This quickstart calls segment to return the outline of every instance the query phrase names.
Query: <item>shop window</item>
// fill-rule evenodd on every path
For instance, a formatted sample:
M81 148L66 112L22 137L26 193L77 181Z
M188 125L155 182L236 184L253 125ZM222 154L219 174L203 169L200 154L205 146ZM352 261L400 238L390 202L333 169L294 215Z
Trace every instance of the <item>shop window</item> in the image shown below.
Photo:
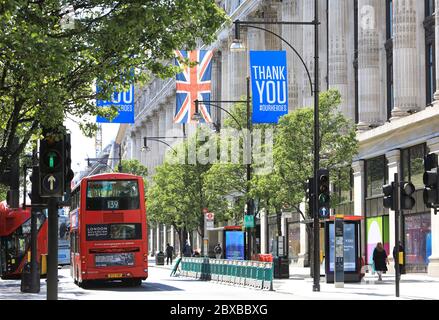
M421 214L405 216L404 221L405 245L405 253L407 269L413 272L427 272L428 259L431 254L431 213L424 213L426 214Z
M409 181L413 183L417 189L424 188L423 179L424 168L423 161L424 157L427 153L426 144L421 144L402 150L401 153L401 165L402 179L405 181Z
M289 223L288 226L288 257L293 260L297 260L300 253L300 223Z
M370 198L371 197L378 196L382 195L382 186L386 183L387 179L387 162L384 155L376 158L365 161L366 170L365 168L366 174L366 181L367 185L366 192L366 197Z

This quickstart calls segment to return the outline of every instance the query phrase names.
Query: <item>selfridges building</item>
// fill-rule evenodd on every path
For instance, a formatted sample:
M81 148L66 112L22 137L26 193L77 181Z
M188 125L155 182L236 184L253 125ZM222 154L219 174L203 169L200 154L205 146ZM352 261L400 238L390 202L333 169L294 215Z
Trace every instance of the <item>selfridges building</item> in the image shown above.
M435 53L439 43L439 18L435 14L435 8L439 8L439 0L319 0L320 90L335 88L342 94L341 112L356 123L359 151L352 164L351 189L343 191L347 200L334 210L345 215L361 216L361 254L369 264L375 243L383 242L390 259L395 242L394 212L383 207L382 185L391 182L395 173L415 185L416 206L403 214L401 230L408 272L426 272L439 277L439 218L422 202L423 182L423 157L428 153L439 153L439 91L436 91L439 75L436 71L439 61ZM246 77L249 73L249 50L287 50L289 111L302 106L314 106L307 75L300 60L280 39L267 32L251 28L242 28L241 37L247 51L239 53L229 51L234 37L234 26L228 26L219 31L216 42L201 49L214 49L212 72L212 100L237 100L246 95ZM143 88L136 88L135 124L121 127L118 137L122 144L125 158L140 160L153 173L156 166L162 163L167 147L161 143L147 142L151 152L141 152L145 137L182 136L182 125L173 124L175 109L175 79L162 80L156 79ZM282 21L312 21L314 17L314 1L302 0L226 0L216 2L227 12L232 20L263 22ZM285 212L282 217L282 232L285 237L291 265L305 266L309 264L308 237L301 216L295 212ZM262 25L261 26L281 36L294 46L303 59L312 75L314 71L314 34L312 26ZM266 253L272 250L271 240L277 235L276 217L266 216L262 211L257 222L257 242L259 252ZM164 250L167 242L173 243L175 248L179 249L178 238L170 226L156 225L150 229L150 252ZM222 123L227 114L218 109L212 109L213 122ZM185 129L185 135L194 132L196 125L188 124ZM193 240L193 248L201 247L201 240L197 235Z

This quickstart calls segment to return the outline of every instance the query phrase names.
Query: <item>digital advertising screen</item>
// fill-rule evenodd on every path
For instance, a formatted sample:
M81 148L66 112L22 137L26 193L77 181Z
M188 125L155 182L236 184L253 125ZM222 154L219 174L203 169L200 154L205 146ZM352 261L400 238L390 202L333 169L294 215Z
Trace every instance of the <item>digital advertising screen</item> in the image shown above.
M245 231L225 231L225 258L231 260L245 260Z
M344 272L356 272L356 261L355 238L355 225L346 223L345 222L343 230L344 250ZM333 223L329 225L329 233L330 255L329 268L330 272L334 272L334 259L335 255L334 251L335 241L335 234L334 225Z

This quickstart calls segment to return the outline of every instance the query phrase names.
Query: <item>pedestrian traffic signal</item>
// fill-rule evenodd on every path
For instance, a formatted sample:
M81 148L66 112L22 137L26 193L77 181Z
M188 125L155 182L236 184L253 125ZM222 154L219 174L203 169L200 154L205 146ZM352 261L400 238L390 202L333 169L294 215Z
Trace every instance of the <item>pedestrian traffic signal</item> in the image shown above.
M415 189L414 185L410 182L401 182L400 185L400 209L403 210L412 210L416 202L412 195L415 191Z
M427 208L433 208L439 205L439 187L438 166L438 158L437 154L430 154L424 157L424 167L425 171L423 177L423 181L425 186L423 194L423 199L425 204ZM437 169L434 171L432 170Z
M383 202L383 206L392 210L393 211L397 210L397 205L396 201L397 197L396 192L396 186L394 182L391 183L383 186L382 190L384 195Z
M324 218L329 217L330 207L330 190L329 186L330 182L329 177L329 171L326 169L319 169L317 173L318 185L317 195L318 199L318 207L319 217Z
M47 136L46 138L40 141L39 157L40 177L39 189L41 197L62 197L64 192L65 165L64 162L64 138L57 140L55 136Z

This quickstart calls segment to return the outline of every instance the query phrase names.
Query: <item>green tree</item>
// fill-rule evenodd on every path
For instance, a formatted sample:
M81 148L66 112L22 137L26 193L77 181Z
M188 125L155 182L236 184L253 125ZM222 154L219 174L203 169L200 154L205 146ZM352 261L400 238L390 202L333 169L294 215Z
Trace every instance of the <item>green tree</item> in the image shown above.
M94 103L94 98L109 100L114 91L126 90L131 83L143 83L153 76L165 78L173 76L178 69L170 62L176 49L194 49L199 42L210 43L214 40L216 32L227 19L226 15L212 0L176 0L168 1L146 0L42 0L35 1L21 0L3 0L0 4L0 24L2 28L0 36L0 146L3 152L0 162L0 175L4 172L7 165L22 152L31 137L38 139L41 128L55 129L61 127L67 115L81 118L85 115L101 115L112 119L116 114L116 108L98 108ZM81 125L85 134L92 135L97 125L83 121ZM66 7L74 10L74 24L69 24L63 11ZM12 141L15 136L20 137L19 148L13 148ZM98 78L101 89L99 94L95 94L95 82Z
M175 147L177 155L169 154L166 160L162 165L156 167L156 171L152 179L152 183L148 191L147 199L147 209L150 222L162 223L168 225L172 225L179 235L180 244L185 244L187 232L195 230L203 237L204 235L204 219L203 208L210 208L208 200L203 190L204 180L204 174L211 166L210 162L202 162L200 155L206 151L202 148L211 143L215 144L215 137L204 127L198 129L196 133L188 138L186 141ZM190 159L194 154L198 155L196 159ZM205 140L199 137L204 134ZM181 245L181 251L184 247Z
M301 108L281 118L279 122L275 138L274 155L275 169L274 173L278 175L283 189L285 205L294 208L300 212L299 205L305 197L306 183L309 177L313 177L313 136L314 112L312 108ZM342 167L350 166L353 156L357 153L358 147L354 123L346 118L337 109L341 101L340 93L336 90L332 89L320 94L319 116L320 118L319 145L321 161L319 167L329 169L331 182L343 189L348 187L350 180L346 170L341 170L342 174L333 174L339 172ZM334 195L331 201L331 207L337 206L339 199Z

